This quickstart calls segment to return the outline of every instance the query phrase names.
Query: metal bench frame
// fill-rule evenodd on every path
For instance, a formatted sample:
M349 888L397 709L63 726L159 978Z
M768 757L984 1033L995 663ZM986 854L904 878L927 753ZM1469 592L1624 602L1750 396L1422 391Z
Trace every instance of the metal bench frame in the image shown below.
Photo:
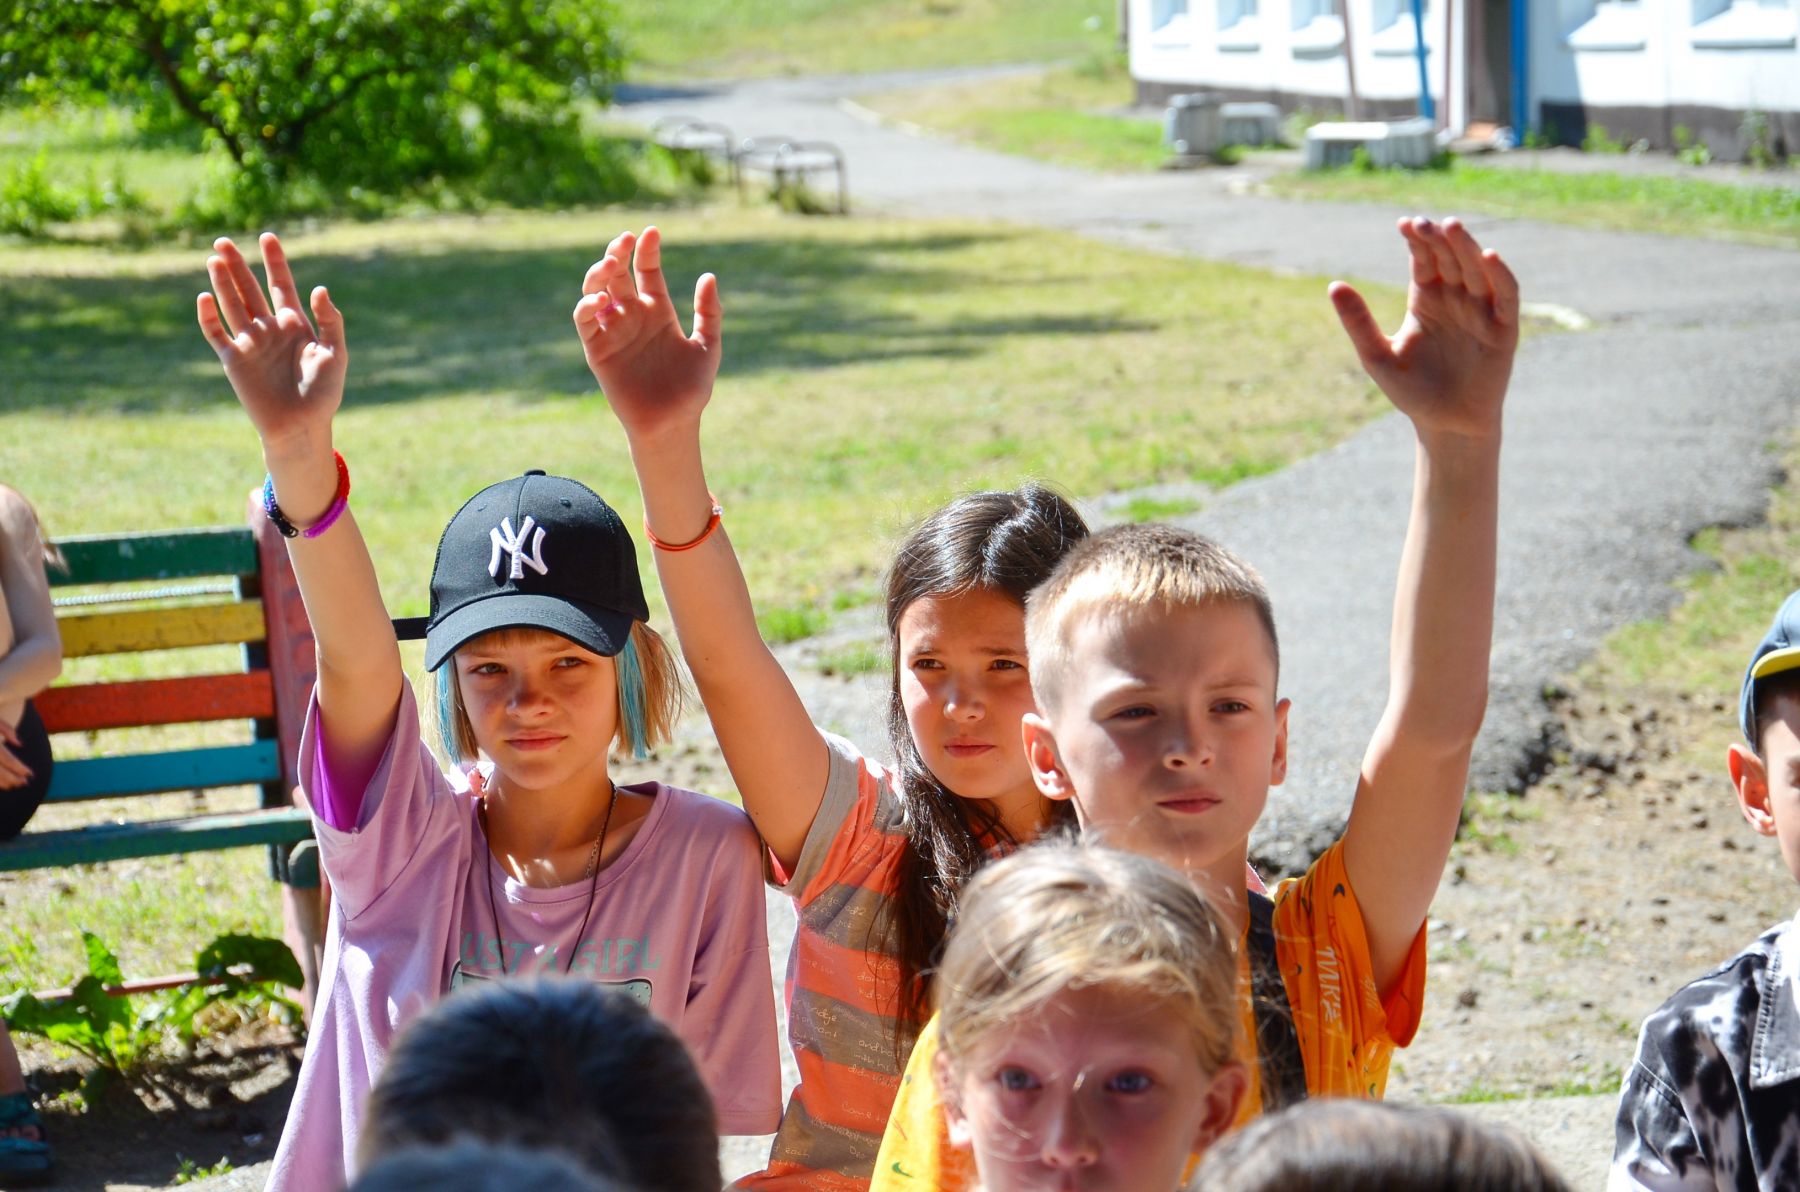
M803 183L809 174L832 172L835 176L838 214L848 214L847 172L844 155L836 145L822 141L803 141L784 136L761 136L748 138L740 143L737 154L740 199L744 198L743 175L753 169L769 176L775 193L780 197L790 186Z
M701 153L724 160L732 185L741 191L740 167L735 137L731 129L722 124L678 116L658 118L651 126L651 137L657 143L671 150Z

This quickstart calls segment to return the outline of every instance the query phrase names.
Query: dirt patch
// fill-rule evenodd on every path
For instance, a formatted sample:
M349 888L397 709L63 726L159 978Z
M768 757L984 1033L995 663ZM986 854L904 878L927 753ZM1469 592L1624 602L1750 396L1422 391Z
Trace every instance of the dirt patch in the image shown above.
M16 1038L30 1079L43 1095L40 1105L53 1146L60 1190L126 1192L172 1186L198 1169L213 1169L221 1160L238 1169L271 1159L292 1097L302 1046L294 1030L266 1019L256 1019L201 1039L190 1056L154 1068L155 1089L112 1082L85 1112L74 1112L67 1096L78 1087L89 1066L34 1039Z
M1557 700L1564 735L1549 773L1523 797L1476 798L1432 908L1430 993L1417 1042L1396 1057L1389 1094L1410 1099L1479 1101L1530 1095L1614 1093L1634 1050L1638 1025L1673 991L1741 949L1771 924L1791 915L1795 888L1772 842L1756 837L1740 817L1724 768L1725 747L1734 739L1735 705L1720 699L1633 697L1602 684Z

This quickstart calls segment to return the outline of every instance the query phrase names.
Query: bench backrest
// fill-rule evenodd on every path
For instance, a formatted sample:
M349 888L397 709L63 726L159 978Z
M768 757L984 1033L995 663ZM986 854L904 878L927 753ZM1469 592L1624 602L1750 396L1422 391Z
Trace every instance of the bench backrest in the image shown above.
M53 589L89 588L78 596L54 592L65 659L220 644L241 645L242 665L233 671L148 679L58 684L33 701L50 733L242 719L253 726L250 743L57 761L47 801L69 801L245 784L260 785L264 807L290 807L299 734L314 671L312 637L282 541L252 501L249 526L67 538L58 542L68 562L67 573L50 573Z

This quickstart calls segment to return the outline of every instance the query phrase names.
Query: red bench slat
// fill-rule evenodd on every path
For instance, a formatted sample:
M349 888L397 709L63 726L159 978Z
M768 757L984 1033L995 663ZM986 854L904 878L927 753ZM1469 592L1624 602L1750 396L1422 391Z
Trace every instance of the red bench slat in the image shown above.
M268 718L274 716L274 696L270 674L265 670L242 673L52 687L33 700L47 730L52 733L247 718Z

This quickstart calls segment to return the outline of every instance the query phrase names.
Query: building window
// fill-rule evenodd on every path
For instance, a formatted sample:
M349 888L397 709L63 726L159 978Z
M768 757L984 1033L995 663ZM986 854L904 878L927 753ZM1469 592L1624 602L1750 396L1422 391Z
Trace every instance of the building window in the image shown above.
M1310 56L1325 56L1341 51L1344 40L1344 25L1338 13L1336 0L1292 0L1292 32L1289 43L1295 55Z
M1642 51L1646 46L1648 21L1642 0L1599 0L1595 2L1580 0L1559 0L1565 28L1569 30L1565 38L1566 46L1575 51Z
M1192 32L1187 0L1151 0L1151 45L1166 47L1182 47L1190 44Z
M1221 50L1255 50L1261 47L1261 27L1257 0L1218 0L1217 10L1218 30L1215 44Z
M1378 56L1411 56L1416 54L1420 31L1415 21L1412 0L1375 0L1373 11L1374 19L1374 33L1370 41L1371 52ZM1428 51L1434 46L1431 4L1427 1L1421 5L1425 18L1424 40Z
M1713 49L1762 48L1790 48L1796 45L1797 22L1794 10L1788 0L1693 0L1692 44L1697 48Z

